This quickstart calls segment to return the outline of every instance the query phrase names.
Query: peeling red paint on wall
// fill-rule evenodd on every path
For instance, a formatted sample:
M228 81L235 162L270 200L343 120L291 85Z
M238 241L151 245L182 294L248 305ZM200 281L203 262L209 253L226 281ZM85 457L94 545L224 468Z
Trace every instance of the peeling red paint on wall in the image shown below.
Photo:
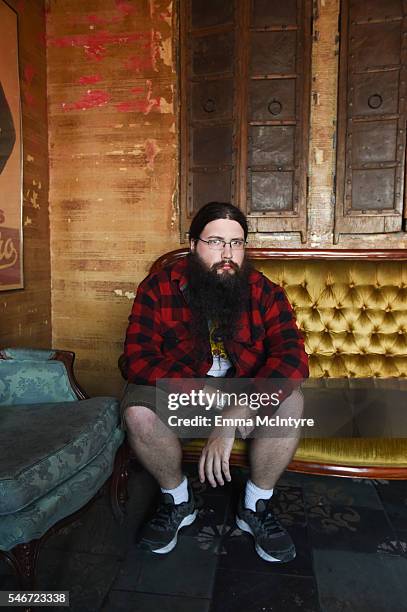
M147 41L140 45L137 55L133 55L124 61L124 66L127 70L138 73L142 73L148 70L158 71L158 62L160 58L161 38L160 33L152 30L146 35Z
M81 76L78 80L77 82L84 85L89 84L93 84L98 82L102 80L102 77L98 74L94 74L96 75Z
M146 96L142 99L136 94L138 99L124 102L115 105L116 109L121 112L140 112L144 114L149 114L154 107L160 110L161 96L153 97L152 94L152 81L148 79L146 81ZM133 89L139 89L138 87Z
M104 31L98 33L82 35L75 35L49 38L48 43L51 46L63 48L64 47L76 47L83 48L86 56L90 59L97 61L101 61L106 56L107 52L106 47L110 45L125 45L137 41L149 39L149 33L134 33L136 32L117 34Z
M72 103L62 103L62 107L64 111L79 110L86 110L98 107L104 106L110 101L111 97L107 92L100 90L93 90L95 91L88 90L84 96L77 101Z
M145 143L145 155L147 163L147 167L151 170L154 170L154 165L155 159L157 155L161 150L158 146L155 139L148 139Z
M129 15L134 12L135 8L135 7L128 2L124 0L115 0L115 3L117 8L122 14L126 16Z

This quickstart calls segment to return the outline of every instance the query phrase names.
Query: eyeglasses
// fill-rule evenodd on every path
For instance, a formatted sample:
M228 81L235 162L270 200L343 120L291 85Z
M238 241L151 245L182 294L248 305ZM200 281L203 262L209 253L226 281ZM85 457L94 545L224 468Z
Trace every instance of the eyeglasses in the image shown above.
M228 242L224 240L217 238L212 238L208 240L203 239L199 238L197 239L201 241L208 245L210 249L215 250L222 250L227 246L225 245L230 245L232 250L242 250L245 245L245 239L233 239Z

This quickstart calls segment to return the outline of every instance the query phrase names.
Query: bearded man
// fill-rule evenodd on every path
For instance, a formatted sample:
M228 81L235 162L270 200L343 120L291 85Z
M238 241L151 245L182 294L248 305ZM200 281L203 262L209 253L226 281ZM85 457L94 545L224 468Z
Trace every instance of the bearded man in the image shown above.
M192 489L182 471L182 445L175 432L169 429L156 414L156 382L162 378L208 378L209 384L217 377L285 380L296 381L287 392L279 391L282 395L278 413L295 418L301 417L303 406L302 393L296 388L300 380L308 376L308 362L302 337L297 327L291 307L283 290L252 267L245 257L245 247L248 231L247 220L243 213L231 204L211 202L200 209L192 221L189 232L190 254L146 278L139 286L130 317L125 342L129 382L122 403L122 412L130 445L142 464L158 482L162 493L161 501L151 521L145 525L140 534L139 547L160 554L168 553L176 546L178 530L195 520L197 513ZM287 562L295 557L295 547L290 537L273 513L273 490L280 476L290 461L298 444L298 436L278 438L266 436L249 440L250 477L238 505L236 520L238 527L253 535L256 552L266 561ZM218 427L212 430L201 453L198 470L200 481L215 487L231 480L229 462L235 435ZM240 408L234 407L231 412L238 415Z

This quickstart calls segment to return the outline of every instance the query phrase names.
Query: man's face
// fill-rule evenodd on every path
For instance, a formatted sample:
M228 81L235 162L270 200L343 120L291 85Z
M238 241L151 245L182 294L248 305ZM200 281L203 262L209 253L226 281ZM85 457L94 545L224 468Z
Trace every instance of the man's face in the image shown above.
M236 269L240 268L243 262L245 254L244 248L240 250L234 249L232 250L230 244L226 244L222 250L213 250L202 240L206 240L217 238L229 242L235 239L244 239L244 231L240 224L236 221L228 219L217 219L208 223L204 228L200 236L200 240L195 241L191 240L190 245L191 251L198 255L202 263L206 266L208 270L216 271L217 275L230 274L235 274Z

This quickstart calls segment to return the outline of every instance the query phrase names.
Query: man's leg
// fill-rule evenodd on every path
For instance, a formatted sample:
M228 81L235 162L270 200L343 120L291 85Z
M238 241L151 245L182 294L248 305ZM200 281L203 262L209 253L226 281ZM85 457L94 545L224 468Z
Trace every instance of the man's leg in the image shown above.
M249 452L251 479L259 488L266 489L272 489L290 462L295 452L299 442L301 430L292 428L289 432L287 429L287 437L280 438L268 436L267 432L273 432L270 428L265 427L264 432L264 437L255 438L251 440ZM302 418L303 408L303 397L301 392L294 391L281 405L278 409L277 414L282 418L286 418L291 417L297 419Z
M250 465L250 476L244 494L240 499L236 521L241 529L253 535L255 542L255 548L260 557L267 561L284 562L292 560L295 556L295 547L289 535L276 518L271 509L271 500L274 488L279 478L291 460L298 445L300 434L300 429L293 429L287 433L287 437L280 438L267 436L269 430L266 426L262 432L263 436L251 440L249 453ZM278 415L282 418L301 418L303 410L303 398L301 392L295 391L281 405L278 410Z
M161 501L152 520L143 528L139 541L139 546L144 549L161 554L169 553L176 545L178 532L181 528L190 524L195 520L197 513L192 491L185 476L183 476L181 467L182 453L181 445L176 435L168 429L155 413L155 389L141 386L130 385L122 401L122 414L127 431L129 444L145 469L155 477L159 484L162 492ZM148 403L150 407L143 406L143 399Z
M180 485L184 477L181 470L182 451L180 442L176 435L164 425L157 415L149 408L142 406L130 406L125 411L124 416L127 428L129 444L142 465L157 481L162 489L172 489Z

